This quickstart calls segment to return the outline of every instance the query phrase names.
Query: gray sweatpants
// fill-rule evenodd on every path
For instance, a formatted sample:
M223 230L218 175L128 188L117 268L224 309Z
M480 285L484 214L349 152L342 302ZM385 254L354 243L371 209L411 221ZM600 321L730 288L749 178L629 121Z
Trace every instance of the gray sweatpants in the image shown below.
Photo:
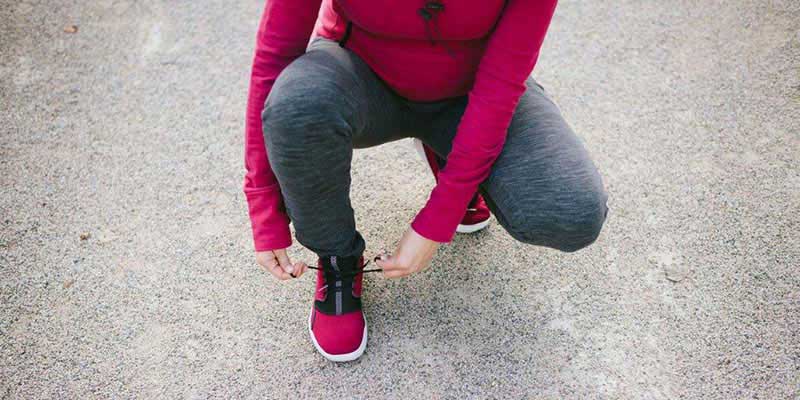
M366 246L357 230L349 196L352 149L369 147L408 137L418 137L445 160L467 104L467 96L430 103L413 102L392 92L358 56L329 39L315 37L306 53L290 64L278 77L265 104L262 115L265 141L271 166L279 182L287 212L295 227L296 238L301 244L320 255L348 256L361 254ZM496 219L510 235L521 242L573 252L588 245L598 237L607 213L606 196L600 176L581 142L562 117L559 110L535 81L529 78L510 125L503 150L493 165L490 175L479 187Z

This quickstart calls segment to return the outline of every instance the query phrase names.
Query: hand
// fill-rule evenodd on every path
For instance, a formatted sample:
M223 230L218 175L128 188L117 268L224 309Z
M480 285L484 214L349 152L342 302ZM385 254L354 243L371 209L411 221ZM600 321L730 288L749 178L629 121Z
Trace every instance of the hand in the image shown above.
M383 270L384 277L389 278L398 278L407 276L427 269L435 253L440 245L440 243L430 240L420 235L409 227L401 239L399 244L393 255L382 255L376 262Z
M262 269L270 273L280 280L286 280L300 277L308 268L305 263L299 262L292 264L287 254L286 249L279 249L268 251L256 252L256 260Z

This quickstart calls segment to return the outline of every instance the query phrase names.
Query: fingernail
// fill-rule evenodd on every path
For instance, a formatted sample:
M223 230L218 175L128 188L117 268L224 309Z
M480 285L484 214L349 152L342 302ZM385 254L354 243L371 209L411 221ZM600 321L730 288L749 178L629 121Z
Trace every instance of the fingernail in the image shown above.
M290 265L289 264L286 268L286 271L291 274L294 272L294 268Z

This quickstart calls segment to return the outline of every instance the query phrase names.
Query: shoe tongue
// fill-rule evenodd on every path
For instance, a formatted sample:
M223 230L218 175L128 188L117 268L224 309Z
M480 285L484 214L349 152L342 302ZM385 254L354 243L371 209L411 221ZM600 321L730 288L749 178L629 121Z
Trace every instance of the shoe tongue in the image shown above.
M353 256L349 257L333 256L324 256L320 258L320 260L323 266L332 270L340 272L344 272L355 271L357 267L360 257Z

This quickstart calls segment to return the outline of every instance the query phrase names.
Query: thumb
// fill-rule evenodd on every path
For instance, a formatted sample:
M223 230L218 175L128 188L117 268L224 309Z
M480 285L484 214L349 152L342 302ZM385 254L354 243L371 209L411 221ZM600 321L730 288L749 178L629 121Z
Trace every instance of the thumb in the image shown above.
M381 254L375 258L375 263L379 266L384 270L392 270L395 266L395 261L394 257L388 254Z
M274 252L279 262L279 264L286 273L292 274L294 271L294 269L286 251L284 250L279 250Z

